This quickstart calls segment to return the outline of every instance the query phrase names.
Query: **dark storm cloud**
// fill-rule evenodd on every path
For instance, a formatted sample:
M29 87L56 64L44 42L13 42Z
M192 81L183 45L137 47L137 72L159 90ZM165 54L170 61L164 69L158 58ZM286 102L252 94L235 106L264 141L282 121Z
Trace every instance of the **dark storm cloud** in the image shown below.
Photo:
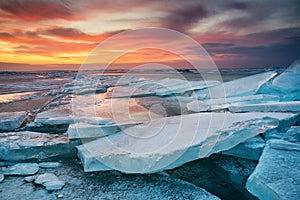
M45 0L1 0L0 3L0 17L6 18L17 19L22 20L37 21L45 19L60 19L58 18L69 20L74 20L78 18L74 13L71 7L71 1L61 0L63 1Z
M57 27L55 28L54 28L44 31L45 34L56 35L54 36L70 37L83 37L88 35L76 29L72 28Z
M181 7L170 11L168 15L164 18L162 22L164 27L184 32L188 30L194 26L198 21L208 16L209 12L203 4L199 3L191 5Z
M0 38L12 38L15 37L11 34L6 32L0 32Z

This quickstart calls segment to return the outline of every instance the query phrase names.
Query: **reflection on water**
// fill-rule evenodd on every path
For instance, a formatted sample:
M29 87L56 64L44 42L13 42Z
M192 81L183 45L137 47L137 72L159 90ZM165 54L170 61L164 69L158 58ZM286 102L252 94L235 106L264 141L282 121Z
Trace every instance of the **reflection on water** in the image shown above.
M11 102L15 100L17 100L25 97L31 95L35 94L37 92L24 92L20 93L16 93L8 94L4 94L0 95L0 103L4 103Z

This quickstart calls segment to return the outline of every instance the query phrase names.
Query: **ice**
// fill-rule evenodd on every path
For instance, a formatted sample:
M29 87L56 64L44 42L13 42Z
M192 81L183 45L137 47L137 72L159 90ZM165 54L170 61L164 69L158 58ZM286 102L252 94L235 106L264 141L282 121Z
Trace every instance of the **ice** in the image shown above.
M220 155L216 154L217 155L212 155L208 160L208 165L211 171L212 172L218 175L226 181L231 184L241 192L244 196L245 197L234 198L237 199L247 199L251 200L252 199L256 199L254 196L249 193L245 187L245 186L247 179L250 175L255 169L257 162L255 161L250 160L231 156ZM232 199L230 195L229 199Z
M224 154L238 157L253 160L259 160L260 157L265 146L265 142L263 138L259 135L258 136L251 138L242 143L239 144L231 149L222 152L222 154Z
M258 165L247 181L246 188L254 195L258 198L263 200L276 199L280 200L299 199L300 183L300 151L290 151L275 149L268 144L264 150Z
M202 101L198 100L191 102L187 104L187 109L194 112L212 111L214 110L225 109L233 105L241 105L254 103L273 102L279 101L281 99L277 96L271 95L266 95L261 94L257 95L254 95L237 97L233 97L221 98L205 100Z
M248 139L261 133L277 127L280 120L290 121L294 119L296 115L288 113L240 113L236 114L228 113L198 113L196 114L177 116L153 120L146 124L136 126L126 129L119 133L106 137L78 146L78 154L82 161L85 172L94 171L102 171L115 169L127 173L151 173L162 170L175 168L183 164L200 158L207 157L213 153L227 150Z
M115 98L126 97L139 97L144 96L155 95L154 89L158 86L156 81L142 81L129 85L131 86L120 86L113 88L113 90L111 96L111 97Z
M4 175L31 175L36 174L39 170L39 165L35 163L19 163L12 166L7 167L1 170Z
M299 112L300 110L300 101L289 101L287 102L272 102L256 104L235 105L233 105L228 107L228 108L230 112L236 112L234 113L241 112Z
M0 159L10 161L21 161L31 159L39 159L41 160L57 156L68 156L72 157L77 154L75 154L75 146L81 143L77 141L70 142L68 137L60 135L54 134L46 134L35 132L22 131L20 132L14 132L4 133L0 134Z
M47 190L58 190L62 189L62 188L65 184L65 182L64 181L60 181L56 175L52 173L46 173L44 174L38 175L36 179L35 180L35 184L43 185L46 189Z
M185 92L195 90L199 90L214 86L219 84L219 82L217 81L189 81L177 79L163 79L163 80L159 82L159 87L156 89L155 90L156 95L160 96L164 96L174 94L182 94Z
M78 123L70 125L67 132L70 139L83 138L91 138L102 137L114 134L118 132L122 129L130 127L135 125L138 123L124 123L120 124L100 125L96 125L84 123Z
M168 79L157 80L143 81L133 84L129 85L130 86L117 87L113 89L112 97L116 98L119 97L137 97L155 95L162 96L166 96L174 94L182 94L188 91L203 89L219 84L219 82L217 81L189 81L178 79L170 79L166 78Z
M208 88L209 89L200 90L195 92L196 96L200 99L205 98L217 98L232 97L243 96L252 95L256 94L259 89L277 74L276 72L267 72L258 74L250 76L249 76L231 81L223 83L223 84Z
M11 131L15 129L20 127L23 122L25 121L26 113L27 112L2 112L4 113L0 113L0 132L3 131Z
M272 81L272 85L285 93L296 93L298 98L300 98L300 86L299 88L300 82L300 60L295 60L286 70L286 71L281 74Z
M71 110L67 108L55 108L57 109L53 109L39 113L37 115L34 122L46 125L53 125L70 124L74 122L74 121L71 116Z

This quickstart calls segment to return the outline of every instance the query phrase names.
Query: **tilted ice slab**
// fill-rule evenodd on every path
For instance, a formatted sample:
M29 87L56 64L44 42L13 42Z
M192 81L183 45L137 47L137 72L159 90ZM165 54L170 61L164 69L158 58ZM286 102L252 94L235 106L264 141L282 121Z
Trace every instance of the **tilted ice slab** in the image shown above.
M234 97L239 96L254 95L261 87L263 85L271 79L278 73L275 72L267 72L258 74L250 76L249 76L224 83L207 89L196 91L195 93L199 100L200 99L211 98L215 98Z
M195 90L199 90L214 86L220 84L220 82L216 81L188 81L177 79L165 79L159 82L159 84L160 86L156 89L155 90L156 95L160 96L164 96L174 94L180 94L189 91Z
M132 84L129 86L119 86L114 88L111 94L111 97L115 98L126 97L139 97L144 96L155 95L154 89L159 86L158 85L157 82L153 81L143 81Z
M120 131L121 130L138 124L136 123L130 123L114 124L102 125L98 125L83 123L77 123L75 124L71 124L69 127L67 132L70 139L85 138L93 138L102 137L114 134Z
M165 96L175 94L180 94L184 93L188 91L204 89L210 87L220 84L219 83L218 81L189 81L178 79L167 79L169 78L157 81L152 80L150 81L144 81L129 85L130 86L118 87L114 88L112 95L112 97L136 97L154 95L161 96Z
M0 132L3 131L11 131L15 129L20 127L23 122L25 121L26 113L27 112L2 112L4 113L0 113Z
M227 150L248 139L258 134L277 127L279 120L292 120L297 116L289 113L240 113L236 114L228 113L196 113L198 114L184 115L158 119L152 121L146 124L136 126L126 129L119 133L90 142L77 147L79 156L84 166L85 172L110 170L115 169L127 173L151 173L177 167L183 164L200 158L207 157L213 153Z
M25 131L17 132L0 133L0 160L15 161L20 161L32 159L38 159L43 160L51 157L62 156L72 156L76 155L75 150L76 145L81 143L77 141L70 142L68 137L66 136L54 134L46 134L42 133Z
M74 121L71 116L71 110L66 108L58 108L56 109L48 110L37 114L37 115L34 121L36 123L51 125L70 124L74 122Z
M254 195L260 199L265 200L282 200L299 199L300 183L300 151L286 150L282 150L271 147L271 143L276 141L270 140L270 144L266 146L260 159L258 165L247 181L246 188ZM286 141L282 141L283 143Z
M253 95L237 97L233 97L221 98L205 100L202 101L198 100L191 102L187 104L187 108L189 111L198 112L207 111L211 111L221 109L225 109L232 105L247 104L255 103L274 102L278 101L281 99L277 96L271 95L266 95L261 94L257 95Z
M241 112L300 112L300 101L289 101L287 102L272 102L257 104L236 105L230 106L228 108L230 112L236 112L234 113Z
M281 74L272 81L272 85L280 90L281 90L286 93L291 93L289 92L296 93L297 93L299 99L300 97L300 86L299 88L300 82L300 60L295 60L286 70L286 71Z

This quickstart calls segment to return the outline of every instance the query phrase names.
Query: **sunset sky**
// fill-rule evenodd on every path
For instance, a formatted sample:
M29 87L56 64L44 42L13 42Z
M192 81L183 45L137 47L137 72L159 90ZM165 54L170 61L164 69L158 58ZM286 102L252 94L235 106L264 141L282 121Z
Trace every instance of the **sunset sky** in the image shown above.
M295 59L300 59L300 0L278 0L266 1L252 0L246 1L230 0L226 1L174 0L163 1L155 0L118 0L112 1L106 0L0 0L0 71L28 70L67 69L76 69L99 43L113 35L128 30L151 27L167 28L178 31L191 37L203 46L212 57L219 68L245 67L264 67L288 65ZM116 65L120 67L132 64L139 64L151 62L174 63L179 62L178 57L170 52L156 51L152 49L141 49L141 50L127 54L115 61ZM139 35L138 42L147 41L150 37L146 35ZM137 38L128 37L122 45L128 44ZM161 38L154 42L164 43L166 38ZM106 63L105 58L99 58L98 63ZM182 45L179 41L174 41L174 45ZM108 49L107 54L119 48L113 49ZM193 48L184 46L181 48Z

